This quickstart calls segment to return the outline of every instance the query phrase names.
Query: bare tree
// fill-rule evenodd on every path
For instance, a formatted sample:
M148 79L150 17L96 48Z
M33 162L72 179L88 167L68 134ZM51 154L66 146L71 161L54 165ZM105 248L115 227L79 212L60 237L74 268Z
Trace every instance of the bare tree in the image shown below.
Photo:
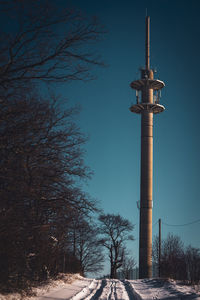
M113 278L117 278L117 270L122 266L125 256L125 242L129 240L134 240L133 235L130 234L134 227L130 222L129 220L125 219L119 215L109 214L103 214L99 216L100 226L100 232L103 236L103 237L100 241L104 247L108 250L108 252L110 263L110 277Z
M0 2L0 9L1 19L5 19L4 25L0 30L0 86L4 91L8 89L15 88L26 87L32 83L40 81L49 82L65 82L70 80L91 79L90 65L104 65L97 55L91 52L89 45L98 40L103 35L104 31L95 18L89 22L81 13L74 9L70 9L64 2L61 6L58 2L50 0L46 1L34 0L9 0Z
M95 202L77 185L77 179L86 179L90 177L91 173L84 163L84 152L82 147L86 140L73 120L77 108L60 108L56 96L46 99L44 95L43 83L60 83L75 80L85 80L93 78L90 69L92 65L103 65L95 51L91 51L91 43L96 42L102 35L104 31L95 19L89 21L81 13L67 7L66 3L60 6L59 1L47 0L9 0L0 2L0 14L4 24L0 29L0 153L1 157L0 166L0 242L3 246L0 250L0 266L6 271L0 277L0 282L10 287L13 282L19 286L27 280L39 280L44 278L44 273L48 271L52 276L63 269L63 255L65 254L70 221L76 210L86 215L96 209Z
M59 271L58 257L63 251L72 215L77 211L87 214L95 209L95 203L76 185L76 178L87 178L90 174L88 169L84 164L82 146L85 140L73 120L74 110L70 108L60 112L55 99L51 102L27 96L17 101L11 100L3 103L0 113L1 124L0 129L0 153L1 157L0 168L0 195L1 199L0 208L0 242L3 246L0 250L0 265L6 270L1 279L11 285L10 278L18 284L28 278L32 280L42 278L46 269L53 275Z
M184 245L179 236L174 235L171 233L169 233L166 239L163 239L161 247L162 247L161 256L161 263L160 268L161 276L168 277L175 279L187 279L186 264L184 246ZM158 238L155 238L153 244L153 256L154 262L158 262Z
M102 246L99 242L99 235L97 227L92 220L86 218L80 214L74 216L72 223L73 225L71 229L72 236L71 241L72 251L74 255L78 260L80 265L80 271L83 276L87 273L95 273L99 272L103 269L103 265L104 259Z
M154 237L152 245L152 256L153 264L155 268L156 272L156 275L159 276L159 267L162 267L160 266L159 265L159 238L158 236L154 236ZM161 250L162 248L163 240L162 242L161 240ZM162 250L161 253L162 255Z
M126 254L124 258L124 260L120 269L120 270L122 273L124 278L127 279L131 279L131 272L133 272L135 265L136 267L136 262L134 258Z
M188 246L186 250L185 257L186 255L186 260L188 276L191 283L192 284L198 284L200 280L200 249L192 247L193 246Z

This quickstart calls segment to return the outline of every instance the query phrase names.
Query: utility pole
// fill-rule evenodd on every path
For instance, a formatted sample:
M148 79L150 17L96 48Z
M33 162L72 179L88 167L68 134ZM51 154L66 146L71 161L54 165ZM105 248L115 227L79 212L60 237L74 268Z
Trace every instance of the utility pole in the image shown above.
M154 78L154 72L150 67L150 17L147 15L146 20L145 58L145 68L141 70L141 79L133 81L130 86L136 90L136 103L130 107L131 112L141 114L141 165L140 188L140 217L139 264L139 278L152 278L152 204L153 198L152 194L153 184L153 115L164 111L164 106L160 105L160 91L164 86L164 82Z
M159 279L161 276L161 219L159 219L159 248L158 257L159 271L158 269L159 273Z

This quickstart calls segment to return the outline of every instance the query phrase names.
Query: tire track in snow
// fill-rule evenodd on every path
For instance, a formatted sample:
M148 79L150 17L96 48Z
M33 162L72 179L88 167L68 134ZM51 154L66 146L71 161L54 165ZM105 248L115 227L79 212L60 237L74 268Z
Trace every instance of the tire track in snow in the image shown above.
M102 300L135 300L135 298L130 296L127 292L123 281L112 279L108 280L107 279L107 284L102 293L101 297L97 299Z
M113 289L114 282L112 279L110 282L110 288L107 299L110 300L112 299Z
M126 280L122 281L126 290L127 293L129 297L128 299L131 300L142 300L141 296L136 292L130 282Z
M98 297L100 297L107 283L106 280L99 280L99 282L96 289L86 298L84 299L87 300L94 300L101 299Z
M106 283L99 298L96 298L95 300L99 299L98 300L102 299L101 300L105 299L106 300L111 299L109 298L111 295L111 289L113 284L112 280L110 280L106 279L105 281Z
M115 289L116 287L115 294L115 299L122 300L120 299L127 300L131 300L129 299L133 300L135 298L130 298L129 294L128 294L123 281L119 280L117 280L116 283Z
M136 293L131 285L128 281L124 281L113 279L96 280L94 279L90 284L88 287L86 287L73 297L72 296L71 300L124 300L141 300L141 297Z
M69 299L72 300L78 300L87 299L85 298L90 296L93 292L94 291L98 288L99 281L94 279L93 279L89 286L87 286L84 288L77 294L71 298Z
M95 300L100 299L100 297L107 283L107 281L105 280L93 280L89 286L87 287L86 287L73 297L69 299L73 300Z

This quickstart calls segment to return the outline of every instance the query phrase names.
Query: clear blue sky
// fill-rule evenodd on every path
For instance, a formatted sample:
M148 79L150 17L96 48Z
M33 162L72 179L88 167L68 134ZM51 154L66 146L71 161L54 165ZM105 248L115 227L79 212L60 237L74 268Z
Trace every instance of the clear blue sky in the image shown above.
M167 109L162 113L154 116L154 162L153 225L160 218L166 223L173 224L184 224L200 218L200 182L199 178L200 164L200 147L199 128L200 100L199 91L200 81L200 23L199 19L200 1L173 1L169 0L151 1L112 1L77 0L72 4L89 16L96 15L108 32L97 48L108 68L94 68L97 79L88 83L76 82L66 86L61 90L72 103L80 103L82 107L79 122L83 132L89 135L90 139L86 146L86 162L94 172L93 178L85 188L91 195L101 201L101 206L106 213L118 213L127 218L136 225L134 233L137 240L132 245L133 256L138 257L139 212L136 203L140 197L140 116L133 114L129 111L130 105L135 102L135 93L129 86L131 82L139 77L139 67L144 66L145 21L146 7L151 18L151 67L158 70L157 77L165 82L166 86L162 92L161 104ZM163 238L170 232L180 235L185 244L200 247L200 222L193 225L180 227L169 227L163 224L162 231ZM159 225L154 225L152 234L157 234Z

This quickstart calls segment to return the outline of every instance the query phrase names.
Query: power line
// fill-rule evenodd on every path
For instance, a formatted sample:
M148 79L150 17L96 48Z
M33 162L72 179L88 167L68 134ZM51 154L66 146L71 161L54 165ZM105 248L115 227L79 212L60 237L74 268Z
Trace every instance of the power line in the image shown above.
M194 224L200 222L200 219L187 223L183 224L169 224L162 221L162 224L168 226L170 226L174 227L172 226L177 227L186 226Z

